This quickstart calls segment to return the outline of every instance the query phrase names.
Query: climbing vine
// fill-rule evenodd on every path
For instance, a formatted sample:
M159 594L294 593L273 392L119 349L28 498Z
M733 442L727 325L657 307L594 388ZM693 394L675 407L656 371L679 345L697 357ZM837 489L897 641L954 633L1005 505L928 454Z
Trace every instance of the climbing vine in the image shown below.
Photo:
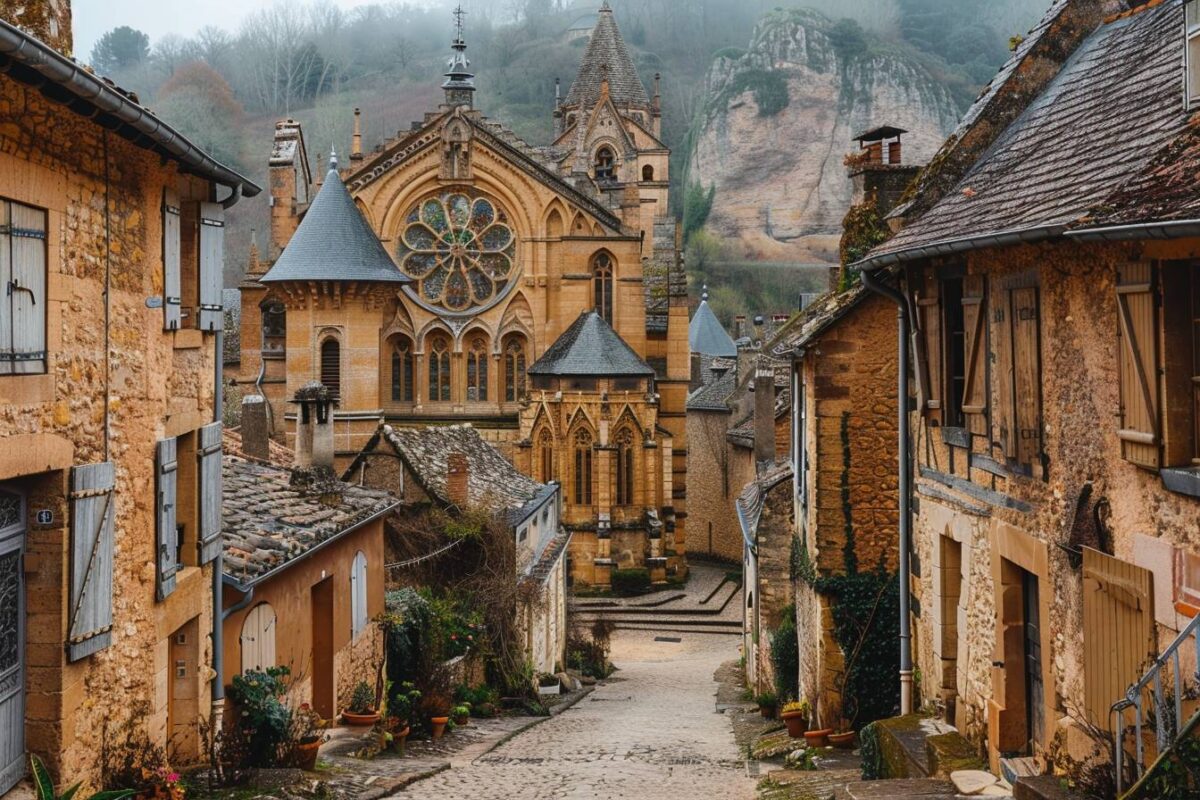
M1178 741L1173 747L1169 755L1154 765L1137 791L1132 792L1130 796L1136 800L1191 800L1200 794L1200 738L1189 736Z
M873 197L862 202L851 207L843 221L843 234L839 245L840 261L843 267L840 291L848 289L856 279L858 271L850 269L850 265L862 260L872 249L886 241L892 234L879 212Z

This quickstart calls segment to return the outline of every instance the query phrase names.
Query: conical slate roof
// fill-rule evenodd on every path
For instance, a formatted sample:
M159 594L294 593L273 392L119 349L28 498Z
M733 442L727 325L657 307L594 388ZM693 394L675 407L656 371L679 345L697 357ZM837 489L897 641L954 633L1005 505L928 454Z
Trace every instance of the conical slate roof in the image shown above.
M649 376L655 373L594 309L585 312L548 348L541 358L528 369L529 375L616 377L623 376Z
M397 267L354 203L336 170L336 159L331 159L331 166L322 186L286 247L271 269L261 278L261 282L333 280L342 281L403 283L411 282Z
M689 324L689 348L692 353L729 358L737 358L737 349L732 339L717 319L707 302L707 291L704 292L703 298Z
M650 106L650 101L614 19L613 11L605 0L585 52L577 75L568 93L565 105L593 108L599 100L602 81L607 73L610 95L617 106Z

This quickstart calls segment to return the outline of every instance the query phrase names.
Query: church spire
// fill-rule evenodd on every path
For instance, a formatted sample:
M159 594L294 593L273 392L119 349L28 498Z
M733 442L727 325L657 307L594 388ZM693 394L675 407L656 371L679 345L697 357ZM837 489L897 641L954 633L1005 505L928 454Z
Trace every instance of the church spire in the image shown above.
M612 101L621 109L632 107L649 110L651 101L638 75L632 58L617 26L612 8L606 0L599 10L596 23L581 62L577 77L570 87L564 106L592 109L601 99L602 82L606 81Z
M445 74L446 80L443 84L446 105L451 107L460 106L472 107L475 88L474 75L470 70L470 62L465 53L467 47L464 36L463 18L466 13L460 4L454 11L456 34L451 46L452 52L448 64L448 70Z

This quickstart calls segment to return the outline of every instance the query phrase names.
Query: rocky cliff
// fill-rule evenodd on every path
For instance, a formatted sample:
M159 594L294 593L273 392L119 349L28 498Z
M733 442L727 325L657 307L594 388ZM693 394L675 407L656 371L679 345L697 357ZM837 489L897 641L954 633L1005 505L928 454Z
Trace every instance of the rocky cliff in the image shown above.
M841 222L851 201L852 188L842 159L856 147L851 136L883 123L906 129L904 163L922 163L933 156L961 113L950 94L915 57L901 48L873 41L849 22L836 23L810 10L788 10L771 13L757 26L748 52L724 51L717 55L708 75L706 105L694 136L687 181L716 189L706 227L731 245L731 256L753 260L805 262L836 261Z

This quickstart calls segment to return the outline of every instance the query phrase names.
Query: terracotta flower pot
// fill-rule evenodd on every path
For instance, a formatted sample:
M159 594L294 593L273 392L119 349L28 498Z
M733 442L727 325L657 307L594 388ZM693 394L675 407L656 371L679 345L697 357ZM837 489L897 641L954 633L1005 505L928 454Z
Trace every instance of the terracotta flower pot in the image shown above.
M790 738L800 738L805 734L807 727L807 715L802 711L782 712L781 719L785 722Z
M406 741L411 731L411 727L406 725L398 731L393 732L392 748L402 755L405 753Z
M854 745L856 735L854 731L843 731L845 732L833 733L828 736L829 743L836 748L845 749L852 749Z
M364 714L359 714L348 711L342 711L342 719L345 724L351 726L374 726L381 718L379 713L374 711Z
M774 719L776 716L777 707L770 705L760 705L759 710L763 719Z
M294 746L294 755L297 766L303 770L310 771L314 769L317 761L319 750L322 744L321 738L317 738L314 742L297 742Z
M449 721L449 717L445 716L438 717L432 717L430 719L432 731L431 730L433 740L438 740L443 736L446 726Z
M827 728L822 729L806 731L804 737L808 746L813 747L826 747L828 744L828 738L833 729Z
M466 727L469 723L469 715L464 715L459 717L454 717L454 722L457 727Z

